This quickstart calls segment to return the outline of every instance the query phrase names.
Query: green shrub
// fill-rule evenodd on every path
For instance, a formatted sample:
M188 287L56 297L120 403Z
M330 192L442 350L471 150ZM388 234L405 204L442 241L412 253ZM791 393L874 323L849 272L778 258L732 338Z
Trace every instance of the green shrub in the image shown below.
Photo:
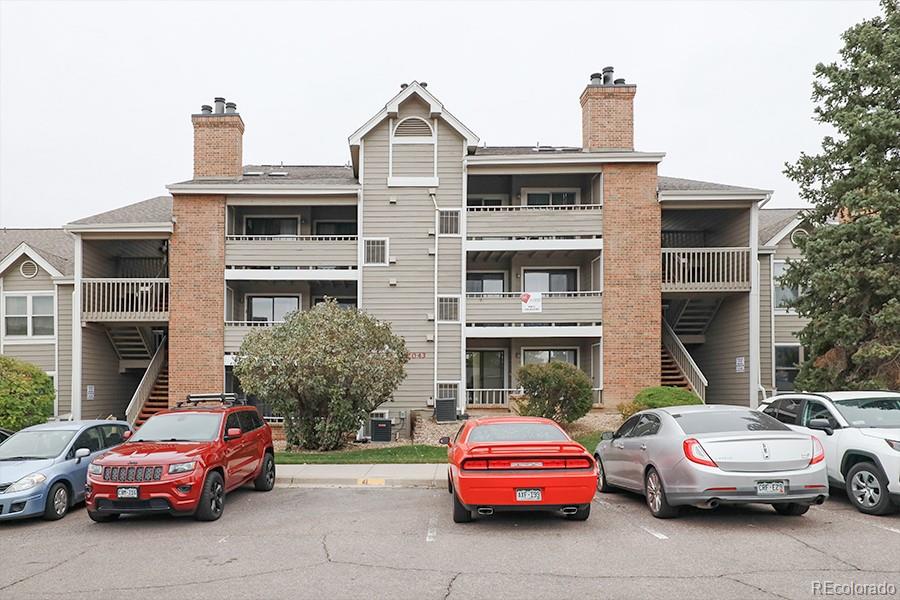
M552 419L560 423L570 423L586 415L592 406L592 387L590 379L581 369L568 363L552 362L547 364L532 364L521 367L518 372L518 378L526 398L519 403L520 414L527 416L537 416Z
M0 356L0 427L16 431L29 426L45 422L53 415L55 393L53 381L50 377L36 366L8 356Z
M672 406L703 404L699 397L691 391L680 388L664 386L647 387L640 391L632 402L626 403L619 406L619 410L623 417L627 417L639 411L651 408L659 408Z

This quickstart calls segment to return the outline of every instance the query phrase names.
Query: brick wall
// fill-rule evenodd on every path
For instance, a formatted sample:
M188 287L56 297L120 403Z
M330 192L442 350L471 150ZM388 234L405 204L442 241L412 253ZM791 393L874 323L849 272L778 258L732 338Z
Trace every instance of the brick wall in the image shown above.
M174 231L171 238L169 256L170 266L169 375L169 404L184 400L188 393L221 392L224 388L224 286L225 196L181 196L175 195L173 201Z
M633 130L634 128L633 99L637 89L635 85L588 85L580 97L582 109L582 145L585 150L602 149L634 150Z
M234 178L242 175L242 137L244 130L244 125L240 116L236 114L202 114L191 116L194 129L194 178Z
M604 283L602 313L603 337L603 398L605 407L613 407L633 399L636 393L645 387L660 385L661 312L661 258L660 243L661 211L656 197L657 179L656 164L619 164L603 166L603 251Z

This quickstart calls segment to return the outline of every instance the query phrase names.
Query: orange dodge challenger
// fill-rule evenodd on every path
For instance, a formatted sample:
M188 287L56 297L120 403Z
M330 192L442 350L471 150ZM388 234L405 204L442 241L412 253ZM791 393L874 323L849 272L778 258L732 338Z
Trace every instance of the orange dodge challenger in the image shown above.
M471 522L474 514L491 515L495 511L536 510L560 511L571 520L585 520L589 517L591 504L596 488L598 476L597 466L591 454L582 446L572 440L553 420L528 417L491 417L468 420L459 430L452 440L448 437L442 438L440 443L448 445L448 490L453 496L453 520L458 523Z

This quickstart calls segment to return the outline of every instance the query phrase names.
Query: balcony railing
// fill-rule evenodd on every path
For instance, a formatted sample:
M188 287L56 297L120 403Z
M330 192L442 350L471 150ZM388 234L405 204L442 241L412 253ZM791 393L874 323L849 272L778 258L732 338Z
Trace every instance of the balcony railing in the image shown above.
M594 204L577 204L556 206L536 206L524 205L467 207L467 237L477 239L512 239L569 237L600 237L602 233L602 206Z
M509 407L509 397L523 394L522 388L496 389L487 389L475 388L466 390L467 407L478 408ZM599 388L592 388L593 405L601 405L601 394L602 390Z
M750 267L750 248L731 247L729 248L662 248L662 290L691 292L702 291L749 291L751 286Z
M281 322L240 321L226 321L224 337L225 343L225 353L238 353L242 343L247 334L256 329L270 327Z
M596 323L602 320L602 291L575 291L573 292L541 292L541 312L525 312L523 308L522 292L488 293L470 293L466 295L466 323Z
M246 235L226 235L225 252L226 266L233 267L327 268L350 268L357 266L357 236L307 235L250 236Z
M82 280L82 320L89 321L166 321L169 317L169 278L120 278L112 279L90 278Z

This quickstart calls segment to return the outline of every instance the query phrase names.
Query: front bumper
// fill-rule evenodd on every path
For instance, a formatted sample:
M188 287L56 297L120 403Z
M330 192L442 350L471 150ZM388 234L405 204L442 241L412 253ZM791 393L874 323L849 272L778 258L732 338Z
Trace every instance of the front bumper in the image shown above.
M47 488L44 484L38 487L15 493L6 493L0 494L0 521L5 520L12 520L37 516L43 513L45 509Z
M829 491L825 462L798 470L766 472L746 472L724 471L718 468L703 466L682 459L664 483L668 502L673 505L705 505L714 500L721 504L740 504L753 503L774 504L789 503L812 504L820 503L828 497ZM783 481L785 485L785 494L757 494L757 482Z
M204 474L199 468L194 471L183 475L164 476L160 481L144 482L117 482L105 481L94 475L90 475L86 489L86 506L89 511L103 514L148 513L190 514L195 511L202 493ZM134 499L118 499L117 490L121 487L138 487L138 497Z
M554 510L560 508L591 503L596 490L597 480L597 472L596 468L584 470L550 471L537 472L531 471L489 472L460 471L455 486L455 490L462 504L469 510L476 510L480 507L488 507L505 510ZM516 501L516 489L541 489L541 501Z

